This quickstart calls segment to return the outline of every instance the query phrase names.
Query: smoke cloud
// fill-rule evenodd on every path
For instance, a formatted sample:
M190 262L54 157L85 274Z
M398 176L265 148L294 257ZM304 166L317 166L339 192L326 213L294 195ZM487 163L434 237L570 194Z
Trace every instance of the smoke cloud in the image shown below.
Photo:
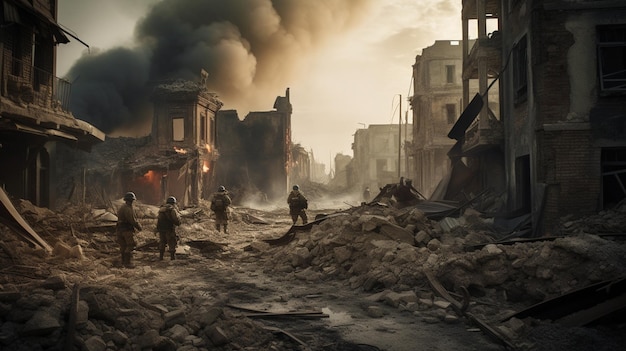
M291 0L163 0L153 6L137 24L135 30L135 46L131 48L122 47L84 55L70 68L67 77L72 83L71 111L79 118L89 122L109 134L125 129L137 130L148 125L151 118L149 98L152 85L170 79L198 80L202 68L209 73L207 84L210 90L216 92L227 108L246 112L270 106L277 95L283 94L290 81L306 63L307 58L332 37L350 28L362 18L372 0L317 0L313 1Z

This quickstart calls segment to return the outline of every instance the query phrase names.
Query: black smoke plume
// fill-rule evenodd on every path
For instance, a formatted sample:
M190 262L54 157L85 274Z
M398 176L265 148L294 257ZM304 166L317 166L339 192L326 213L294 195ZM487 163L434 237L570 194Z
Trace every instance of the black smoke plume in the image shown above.
M209 73L207 84L209 89L217 94L228 108L248 111L271 105L276 96L282 94L307 58L331 36L349 28L360 19L370 0L163 0L152 7L137 24L135 30L135 46L131 48L117 48L85 55L79 59L69 71L67 78L73 82L70 108L76 117L89 122L107 133L129 134L146 133L151 119L149 97L152 86L158 82L173 79L199 80L202 68Z

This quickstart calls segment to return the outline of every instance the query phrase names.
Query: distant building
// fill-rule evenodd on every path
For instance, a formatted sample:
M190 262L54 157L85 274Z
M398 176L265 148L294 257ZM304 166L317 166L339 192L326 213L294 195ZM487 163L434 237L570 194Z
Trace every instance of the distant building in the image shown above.
M352 148L354 156L350 167L353 174L351 187L358 189L366 188L377 189L391 183L397 183L400 177L407 173L407 158L404 145L412 141L412 135L407 133L413 126L404 124L400 125L387 124L385 125L371 125L364 129L358 129L355 134Z
M421 55L417 55L413 67L413 83L414 95L409 99L412 111L413 141L407 148L409 156L409 171L407 176L413 180L413 186L427 197L431 195L439 183L450 172L451 164L448 152L455 142L447 137L448 132L455 123L462 109L463 78L462 47L460 41L446 40L438 40L431 46L423 49Z
M311 161L311 181L319 183L325 184L329 182L329 175L326 171L326 166L323 162L318 162L315 158L313 152L310 153Z
M105 137L104 133L88 123L75 118L68 110L70 83L55 77L56 65L56 45L70 42L56 22L57 0L46 1L2 1L2 24L0 28L0 36L2 59L0 77L0 165L0 186L12 196L25 199L40 207L55 207L63 195L58 193L59 184L66 171L57 164L57 149L63 145L69 148L90 151L92 146L103 141Z
M335 169L335 173L332 181L332 185L340 189L348 189L350 184L349 180L350 178L349 170L349 166L352 160L351 156L338 153L335 156L334 161Z

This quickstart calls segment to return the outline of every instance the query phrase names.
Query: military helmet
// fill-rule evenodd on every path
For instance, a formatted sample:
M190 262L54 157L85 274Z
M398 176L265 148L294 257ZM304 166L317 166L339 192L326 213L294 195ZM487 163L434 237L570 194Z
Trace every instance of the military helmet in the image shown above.
M175 204L177 203L177 199L173 196L169 196L166 201L167 204Z
M219 186L218 191L219 192L225 192L226 190L224 186Z
M132 201L136 200L136 196L134 192L127 192L124 196L124 201Z
M294 190L299 190L299 186L297 185L295 185L291 188Z

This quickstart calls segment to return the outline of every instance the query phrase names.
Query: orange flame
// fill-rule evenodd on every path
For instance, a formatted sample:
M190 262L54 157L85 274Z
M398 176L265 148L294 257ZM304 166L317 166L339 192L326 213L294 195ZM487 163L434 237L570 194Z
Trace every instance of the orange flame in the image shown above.
M203 161L203 165L202 169L203 173L208 173L210 168L209 169L209 165L208 161Z
M145 182L153 184L153 183L157 183L157 178L156 180L157 174L152 170L150 170L144 174L143 177Z
M205 144L205 147L208 153L209 152L210 154L211 150L212 149L210 144Z
M180 154L186 154L187 152L187 150L180 148L176 148L178 147L174 146L175 153L176 152Z

